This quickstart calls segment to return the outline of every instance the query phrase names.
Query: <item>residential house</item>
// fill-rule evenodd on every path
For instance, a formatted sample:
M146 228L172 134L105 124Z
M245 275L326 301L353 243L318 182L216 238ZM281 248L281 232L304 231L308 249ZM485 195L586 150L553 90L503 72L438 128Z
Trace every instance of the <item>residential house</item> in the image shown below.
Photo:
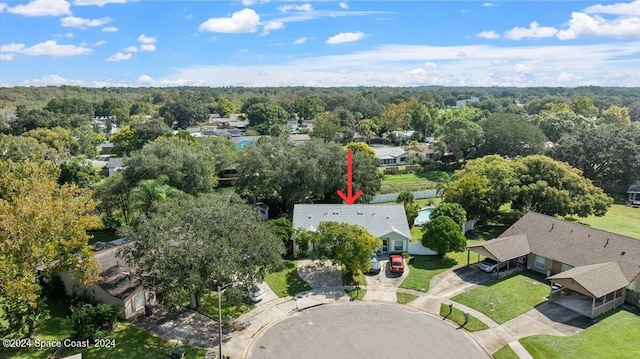
M143 312L147 304L155 304L155 294L144 289L141 282L130 274L132 269L116 256L117 250L125 243L124 238L106 243L97 243L95 257L99 267L100 280L89 288L83 288L78 281L78 276L68 272L61 272L60 276L64 284L66 294L70 296L75 294L84 296L96 302L108 304L118 304L124 309L120 314L120 318L127 319Z
M410 164L409 158L406 152L400 147L373 147L375 154L376 159L378 162L378 166L384 167L388 166L405 165Z
M109 158L109 161L108 161L106 166L108 170L108 176L112 176L115 172L124 168L123 159L124 158L117 157L119 158L112 157L114 158Z
M292 134L288 136L288 141L294 145L301 145L307 143L311 140L311 137L307 134Z
M114 145L115 144L109 141L104 141L106 142L102 142L99 146L100 150L100 155L111 155Z
M628 196L628 200L627 203L629 206L636 207L640 206L640 180L638 180L628 188L627 192Z
M417 145L408 147L406 150L407 153L415 155L420 158L430 158L432 157L434 152L430 145L431 144L426 143L422 144L422 143Z
M241 136L239 137L232 137L229 139L233 142L241 149L246 146L250 146L255 144L261 137L267 137L265 136Z
M469 250L500 262L512 262L520 258L528 268L546 275L551 282L559 285L551 288L549 300L567 308L592 318L625 303L637 305L640 298L640 240L533 212L529 212L505 231L498 238L475 245L467 246Z
M381 245L379 252L384 254L391 253L399 253L408 251L411 238L410 230L403 205L381 205L359 204L350 205L340 204L294 204L293 223L294 229L304 229L310 231L316 231L320 223L330 221L358 225L365 228L370 234L381 239ZM298 252L298 247L294 243L294 252Z

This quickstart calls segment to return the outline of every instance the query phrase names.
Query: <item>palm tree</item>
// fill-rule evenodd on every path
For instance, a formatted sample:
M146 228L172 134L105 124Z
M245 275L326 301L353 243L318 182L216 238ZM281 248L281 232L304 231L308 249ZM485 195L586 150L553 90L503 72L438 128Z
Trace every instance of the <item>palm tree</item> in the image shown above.
M167 184L168 178L165 174L155 179L144 180L138 183L138 185L129 192L129 210L133 218L138 214L148 215L153 210L154 204L165 201L169 198L175 197L183 193L183 192Z

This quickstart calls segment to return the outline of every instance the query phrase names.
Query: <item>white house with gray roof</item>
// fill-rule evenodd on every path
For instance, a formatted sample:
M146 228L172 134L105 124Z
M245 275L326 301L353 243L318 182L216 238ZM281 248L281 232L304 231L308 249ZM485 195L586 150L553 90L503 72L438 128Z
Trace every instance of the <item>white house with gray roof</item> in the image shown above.
M378 161L378 166L384 167L389 166L406 165L411 163L406 152L400 147L374 147L373 149L375 153L376 160Z
M350 205L342 204L295 204L293 218L293 229L303 229L315 232L321 222L340 222L363 227L372 235L382 240L380 252L384 254L389 253L398 253L408 251L411 237L410 230L403 205L381 205L359 204ZM294 243L294 253L298 250Z

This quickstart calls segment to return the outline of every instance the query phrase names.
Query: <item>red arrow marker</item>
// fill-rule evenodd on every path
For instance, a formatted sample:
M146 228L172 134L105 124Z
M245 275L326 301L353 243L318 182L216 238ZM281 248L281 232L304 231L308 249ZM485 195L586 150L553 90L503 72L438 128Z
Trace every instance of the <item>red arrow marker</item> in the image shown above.
M360 189L354 196L352 193L352 151L347 149L347 196L341 190L337 190L337 194L341 197L346 204L350 205L354 203L364 192Z

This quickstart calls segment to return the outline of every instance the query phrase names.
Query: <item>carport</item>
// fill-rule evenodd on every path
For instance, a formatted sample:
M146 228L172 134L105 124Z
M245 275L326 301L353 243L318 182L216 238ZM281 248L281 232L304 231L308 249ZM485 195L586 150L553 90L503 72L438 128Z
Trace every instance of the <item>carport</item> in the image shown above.
M549 300L564 307L592 318L623 304L624 300L624 292L628 283L618 264L614 262L608 262L590 265L579 266L549 277L550 282L561 285L563 287L551 291Z
M525 256L531 253L528 240L525 234L493 239L479 244L467 246L468 254L467 266L470 266L470 252L474 252L485 257L490 258L499 263L502 262L507 262L507 273L510 269L510 260ZM497 269L497 279L500 275L500 267L498 264Z

